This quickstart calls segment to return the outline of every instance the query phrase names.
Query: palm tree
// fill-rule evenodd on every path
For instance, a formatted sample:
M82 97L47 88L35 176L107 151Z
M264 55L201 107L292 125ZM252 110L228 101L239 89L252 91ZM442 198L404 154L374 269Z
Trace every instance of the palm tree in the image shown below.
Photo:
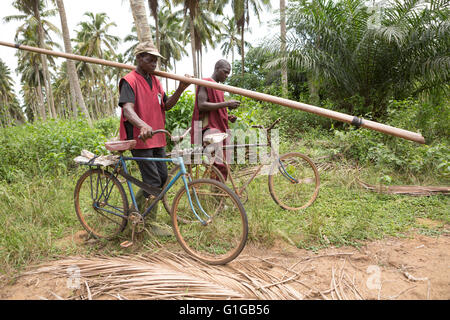
M71 60L67 58L67 71L70 81L70 88L72 100L73 108L73 115L77 118L77 103L80 108L89 125L92 125L91 119L83 98L78 77L76 70L75 63ZM68 27L67 22L66 14L63 0L56 0L57 5L61 22L65 51L70 54L72 53L72 49L69 31Z
M109 29L117 24L110 22L108 16L104 13L100 13L94 14L90 12L86 12L83 16L87 17L87 21L81 21L78 25L81 29L77 31L75 40L76 44L74 49L78 54L93 57L115 59L117 48L120 38L109 33ZM93 113L99 117L101 116L101 109L103 104L107 105L107 101L104 101L105 97L104 93L107 89L106 77L104 75L110 72L109 68L102 67L98 65L94 65L83 62L77 64L77 69L84 78L83 82L84 86L85 96L90 97L89 106Z
M185 16L189 13L189 19L184 20L183 29L186 35L186 39L190 39L193 62L194 76L197 77L201 77L202 71L202 57L203 47L211 46L213 49L220 38L221 31L223 28L223 23L217 20L216 16L223 14L223 6L228 1L222 0L217 0L183 1L177 0L174 4L183 4Z
M217 44L220 40L221 32L224 28L223 23L215 18L218 13L218 8L216 2L215 5L210 5L209 10L199 10L199 13L194 21L194 25L196 44L196 54L198 70L198 76L203 77L202 73L203 69L203 48L207 49L209 45L213 49L215 49Z
M260 22L260 18L259 14L261 10L261 4L266 8L271 8L270 0L233 0L232 5L237 27L241 35L241 71L243 76L245 72L244 66L245 56L245 51L244 47L245 43L244 36L245 26L250 24L250 7Z
M156 43L156 47L158 50L159 52L160 48L160 36L159 29L158 10L159 12L158 0L148 0L148 6L151 14L154 20L155 35Z
M37 22L38 47L43 48L44 46L44 30L42 26L41 17L41 11L44 7L44 2L40 0L16 0L13 4L17 9L28 14L33 14L33 15ZM56 117L56 112L53 99L53 94L52 90L50 73L48 68L47 59L47 55L40 55L42 61L45 90L47 94L49 107L49 115L54 118Z
M159 30L161 39L159 52L166 58L161 60L161 64L164 70L167 71L175 66L175 62L181 60L182 56L188 54L184 48L183 43L184 38L182 33L180 32L182 21L179 17L179 12L172 12L171 7L165 7L158 12ZM166 77L166 91L168 87L168 80ZM171 63L172 59L174 64Z
M147 16L145 8L144 0L130 0L130 5L132 12L136 29L137 35L139 42L146 42L148 41L153 43L150 27L148 23Z
M8 126L16 122L21 123L25 122L25 117L15 94L13 90L13 80L9 69L4 62L0 58L0 126Z
M448 2L441 0L415 0L395 1L386 6L377 26L371 25L372 12L365 7L362 0L347 0L343 1L325 0L308 1L304 0L293 5L288 14L288 28L291 32L287 40L287 48L291 70L306 70L327 87L327 94L343 109L353 114L354 105L348 101L356 97L362 98L362 109L358 113L371 112L375 118L384 114L389 99L401 99L426 91L435 90L448 91L450 61L448 54L450 31L448 20L449 15ZM273 51L279 51L279 47L276 43Z
M224 29L220 37L220 42L222 42L221 48L222 50L222 54L228 58L231 51L231 61L234 62L234 48L239 46L240 41L237 37L237 32L235 19L234 17L228 18L230 17L225 17L223 24Z
M59 34L58 28L48 21L46 18L54 16L56 10L47 10L40 13L43 18L39 21L36 19L31 11L26 12L23 14L8 16L4 18L4 22L17 21L25 21L17 28L15 36L15 42L21 44L37 47L41 46L42 48L51 49L59 46L49 38L49 31ZM27 90L32 90L35 97L33 104L37 96L38 108L37 108L39 115L35 114L35 119L39 117L45 121L46 117L45 105L43 92L50 92L46 90L44 66L42 57L46 56L24 51L17 51L16 56L18 56L18 70L22 75L21 79L22 85L26 85ZM39 22L45 31L46 38L43 45L39 44L38 34L35 30L39 27ZM50 96L46 94L49 110L49 115L52 116L52 112L50 105ZM49 56L45 59L45 66L49 60L54 66L53 57ZM44 91L42 88L42 83L44 86ZM37 86L37 90L32 88Z
M114 53L121 38L108 33L110 28L117 25L113 22L108 22L109 19L106 13L98 13L94 15L92 12L87 12L83 15L88 18L88 21L82 21L77 25L81 27L81 29L77 34L77 38L76 38L78 50L82 53L88 56L93 56L103 58L103 53L105 48Z
M280 0L280 27L281 53L283 56L283 61L281 70L282 78L282 92L284 97L287 97L288 85L287 66L285 54L286 54L286 5L285 0Z
M199 77L197 61L196 56L196 48L195 27L194 22L200 8L199 3L201 1L195 0L173 0L174 5L183 4L184 8L184 13L186 17L189 14L188 24L189 22L189 30L191 47L191 51L193 62L193 71L194 77L198 78Z

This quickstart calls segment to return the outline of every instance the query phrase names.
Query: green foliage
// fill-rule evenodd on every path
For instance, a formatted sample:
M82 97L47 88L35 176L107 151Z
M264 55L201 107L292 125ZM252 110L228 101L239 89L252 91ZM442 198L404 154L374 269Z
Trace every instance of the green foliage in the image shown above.
M13 181L21 177L29 177L47 175L59 175L74 166L73 158L79 155L82 149L86 149L97 154L105 154L104 142L118 130L118 118L108 118L95 123L94 127L89 127L85 120L54 120L1 129L0 134L0 152L2 159L0 166L0 180Z
M318 93L322 99L327 98L342 111L356 115L370 112L377 118L384 115L389 99L404 99L409 96L431 95L436 96L448 93L448 73L450 60L448 53L450 28L448 23L449 11L448 2L425 0L388 1L378 4L360 0L295 0L290 2L287 12L287 33L286 53L281 52L281 44L278 38L267 39L263 47L262 61L257 60L258 72L252 73L257 76L261 73L265 75L279 70L287 54L288 76L289 83L299 83L298 79L306 76L312 96ZM248 73L252 72L253 60L248 60ZM245 74L246 80L252 78L250 74ZM360 101L355 104L355 99Z
M166 113L166 129L172 134L176 135L180 135L184 133L191 125L192 115L194 109L195 101L195 95L189 91L185 91L180 97L176 105ZM170 139L167 139L167 149L170 150L173 148L174 144ZM185 139L184 142L186 143L190 142L190 139Z
M195 99L195 94L189 91L185 91L180 97L176 105L166 113L166 129L170 132L178 128L187 129L191 124L192 114L194 109Z
M408 99L403 101L391 101L387 110L389 117L386 124L412 131L419 131L423 133L427 144L421 145L402 139L382 134L375 131L364 129L352 129L346 132L336 130L335 134L340 148L348 157L359 160L361 164L374 163L379 170L386 173L396 171L415 175L420 174L430 175L448 182L450 175L449 133L449 105L423 105L416 100Z

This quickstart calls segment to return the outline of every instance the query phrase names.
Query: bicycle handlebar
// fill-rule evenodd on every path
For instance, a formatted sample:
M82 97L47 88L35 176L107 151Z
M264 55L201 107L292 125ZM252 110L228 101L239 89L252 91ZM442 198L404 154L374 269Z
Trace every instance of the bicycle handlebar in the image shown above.
M159 129L152 131L151 136L150 138L154 136L155 134L160 133L164 133L170 137L172 138L172 137L169 131L168 131L164 129ZM142 139L141 135L140 135L137 137L143 141L147 140L146 139Z
M280 122L281 120L281 118L279 118L273 122L268 128L265 128L261 125L252 125L252 128L258 128L268 131L272 130L274 126Z

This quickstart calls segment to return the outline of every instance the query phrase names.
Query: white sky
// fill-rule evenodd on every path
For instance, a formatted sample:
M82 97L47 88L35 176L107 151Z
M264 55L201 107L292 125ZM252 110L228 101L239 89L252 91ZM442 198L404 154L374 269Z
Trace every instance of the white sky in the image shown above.
M86 21L87 17L82 16L87 11L95 13L105 12L111 20L116 23L118 27L112 27L109 32L114 35L118 36L122 39L127 35L131 33L131 28L133 23L133 19L128 0L65 0L64 3L69 27L70 37L75 37L78 22L82 20ZM271 32L268 23L275 18L279 5L279 0L271 0L272 8L269 12L264 12L260 14L261 20L261 25L258 24L256 17L250 17L250 30L245 33L246 40L256 46L259 40L270 33L278 34L278 29ZM17 22L3 23L3 18L10 15L21 14L12 5L13 0L2 0L2 5L0 11L0 40L13 43L16 30L21 23ZM17 58L15 55L16 49L0 46L0 57L6 64L10 68L12 77L15 81L15 92L19 96L20 86L19 78L15 71L17 67ZM203 53L203 76L210 76L213 70L214 65L217 60L224 58L219 49L214 50L210 49ZM185 57L177 63L177 74L181 75L188 74L193 74L192 69L192 60L190 56L190 47L188 43L186 50L189 55ZM56 26L61 29L59 14L49 20ZM118 52L123 52L131 43L124 44L120 45ZM169 79L169 91L174 89L174 81ZM61 44L61 48L64 48L62 39L57 39L55 35L53 40ZM240 58L235 50L235 59ZM153 25L153 20L149 18L149 23ZM161 82L165 87L165 79ZM193 91L193 87L187 89ZM63 58L55 58L60 60Z

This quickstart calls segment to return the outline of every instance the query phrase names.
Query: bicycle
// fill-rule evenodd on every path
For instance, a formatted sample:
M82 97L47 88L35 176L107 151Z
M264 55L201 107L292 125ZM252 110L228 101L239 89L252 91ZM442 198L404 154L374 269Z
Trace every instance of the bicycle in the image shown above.
M275 159L271 165L268 174L268 183L269 191L273 200L282 208L286 210L298 211L309 207L316 199L318 195L320 186L320 178L318 170L313 161L307 156L298 152L290 152L279 156L272 147L271 137L270 132L281 119L277 119L267 128L260 126L251 126L254 128L259 128L264 130L268 139L267 144L252 144L230 145L221 146L223 150L239 148L260 147L269 147L271 156ZM221 172L213 165L216 158L219 159L226 165L229 175L231 187L244 203L248 200L246 189L261 171L265 164L258 165L251 176L239 187L232 173L230 165L223 157L215 155L206 161L202 160L201 164L187 164L188 173L193 177L212 177L225 184L227 184ZM223 133L219 133L204 137L205 144L203 146L203 151L207 148L215 149L215 144L219 144L226 139L227 135ZM191 150L181 150L174 153L186 156L194 156ZM167 193L163 199L164 206L167 211L170 211L168 195ZM169 172L169 176L173 175L177 168L175 167Z
M124 156L124 152L133 149L136 144L136 140L105 142L106 149L117 155L115 163L107 166L101 166L95 163L95 157L86 163L90 167L77 181L74 193L74 200L76 213L80 222L89 235L97 238L113 239L124 230L129 221L132 228L131 242L126 240L120 245L127 247L133 244L135 233L141 233L145 228L145 218L154 207L181 177L183 185L175 195L170 213L173 231L178 242L185 251L202 261L211 264L225 264L236 258L244 248L248 235L248 222L246 212L238 196L229 188L221 182L210 179L199 179L193 180L187 173L182 157L174 158L152 158L130 157ZM175 164L178 169L176 173L165 185L162 189L153 187L134 177L128 171L126 161L163 161ZM132 185L140 187L152 196L151 202L147 209L138 208ZM131 199L131 206L124 187L118 178L120 176L125 179ZM155 130L154 134L162 133L171 136L166 130Z

